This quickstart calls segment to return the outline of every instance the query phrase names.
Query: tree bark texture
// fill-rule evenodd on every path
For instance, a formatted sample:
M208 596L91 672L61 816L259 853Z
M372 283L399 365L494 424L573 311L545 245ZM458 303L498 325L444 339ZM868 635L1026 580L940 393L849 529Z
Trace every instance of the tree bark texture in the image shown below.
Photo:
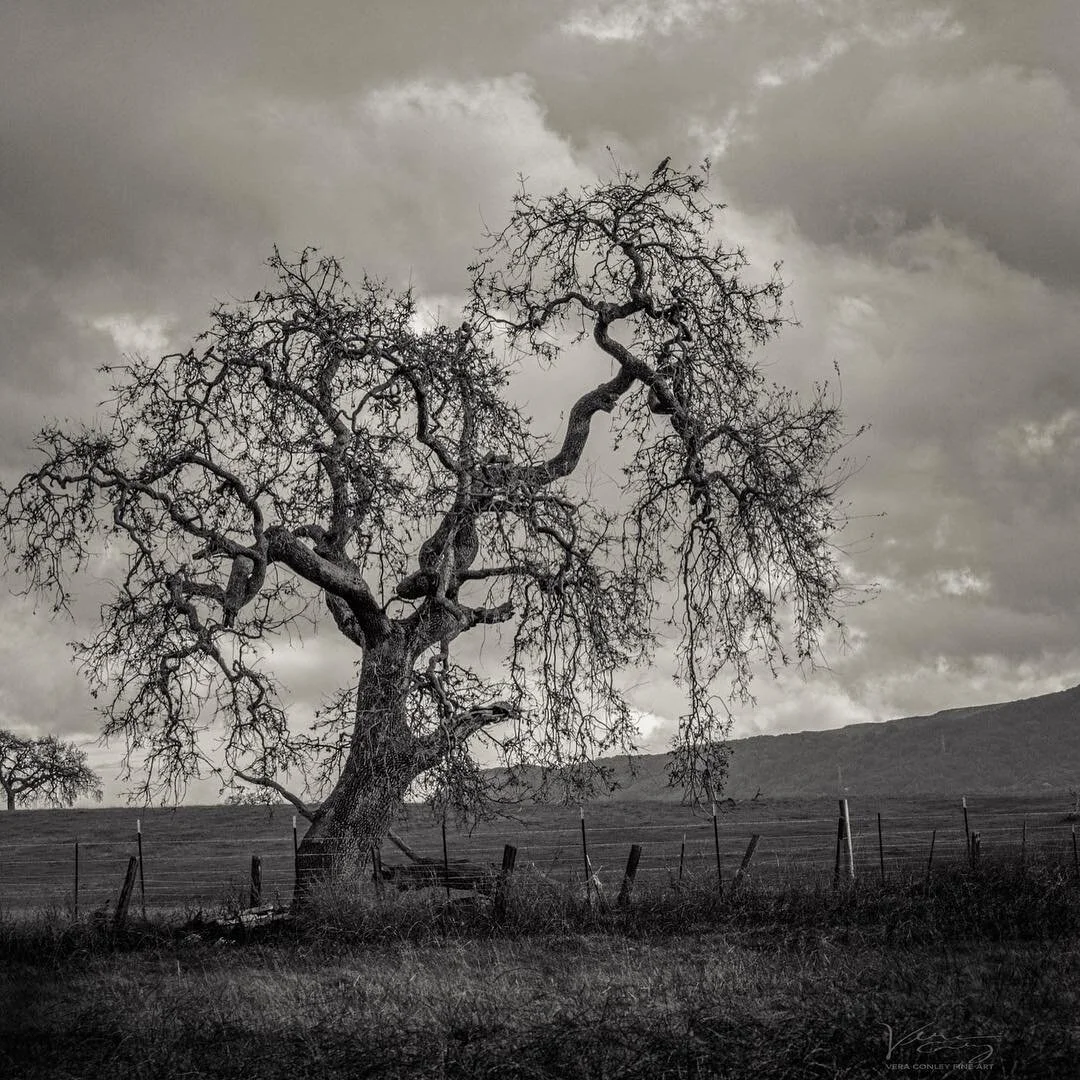
M409 726L406 708L413 657L405 642L399 636L366 652L361 666L355 722L350 747L339 779L331 794L313 814L310 827L297 849L297 901L309 898L317 883L335 875L344 865L355 865L357 854L381 843L412 781L424 770L421 749Z

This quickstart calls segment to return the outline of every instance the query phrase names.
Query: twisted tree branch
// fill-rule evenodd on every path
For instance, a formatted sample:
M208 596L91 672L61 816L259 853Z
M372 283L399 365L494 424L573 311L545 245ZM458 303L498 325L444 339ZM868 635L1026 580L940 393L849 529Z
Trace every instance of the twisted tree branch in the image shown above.
M268 777L253 776L236 768L235 774L238 778L251 784L268 788L275 791L292 804L303 817L310 821L314 821L315 813L301 799L278 782Z

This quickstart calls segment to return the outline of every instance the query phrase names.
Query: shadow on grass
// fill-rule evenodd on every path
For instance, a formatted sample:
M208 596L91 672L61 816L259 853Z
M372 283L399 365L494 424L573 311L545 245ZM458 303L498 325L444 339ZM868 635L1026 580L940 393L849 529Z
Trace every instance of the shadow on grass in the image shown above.
M267 1078L346 1077L562 1078L851 1077L913 1074L935 1064L934 1076L971 1075L963 1066L988 1048L983 1075L1073 1077L1080 1052L1080 890L1071 877L1050 866L944 874L930 882L911 880L844 888L794 887L772 892L747 886L724 898L689 881L681 891L642 892L627 906L586 904L570 889L514 887L502 922L481 901L447 906L440 896L394 895L379 901L351 890L327 890L300 919L254 934L237 923L231 937L202 937L188 924L134 923L126 930L72 921L55 912L27 922L0 921L0 1078L179 1077Z
M885 1076L889 1059L881 1017L886 1016L898 1039L926 1027L926 1010L918 997L901 993L894 985L858 995L817 985L818 998L805 1001L800 1012L777 1013L762 1001L763 1015L723 1000L681 1002L664 1010L644 1009L616 999L567 1002L546 1017L509 1023L498 1015L480 1016L466 1009L450 1010L441 1027L393 1027L371 1016L366 1023L351 1021L349 1032L308 1027L269 1033L224 1023L202 1024L190 1015L151 1037L126 1018L109 1015L97 1008L41 1025L42 1013L30 1010L7 1017L0 1028L6 1036L18 1025L19 1039L5 1039L0 1055L0 1075L18 1080L106 1077L205 1077L265 1080L350 1077L425 1078L528 1078L650 1080L661 1078L769 1078ZM969 1002L957 1001L935 1020L934 1032L954 1043L918 1052L913 1045L894 1052L891 1064L912 1068L934 1064L936 1075L969 1075L966 1066L988 1049L985 1075L1037 1076L1044 1080L1075 1075L1075 1039L1066 1038L1062 1012L1014 1017L971 1013ZM957 1037L980 1037L982 1042L956 1043Z

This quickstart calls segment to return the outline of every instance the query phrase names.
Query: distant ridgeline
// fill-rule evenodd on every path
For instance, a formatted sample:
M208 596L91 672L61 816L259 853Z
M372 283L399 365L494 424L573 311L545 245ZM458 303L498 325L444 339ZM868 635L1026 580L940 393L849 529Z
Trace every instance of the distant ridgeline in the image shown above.
M764 797L875 796L990 794L1037 794L1050 790L1064 791L1080 786L1080 690L1080 686L1056 693L1012 702L947 710L932 715L853 725L844 728L733 740L730 773L723 795L750 800L759 789ZM680 801L682 794L667 787L666 755L648 755L636 760L633 775L624 757L606 761L620 784L612 799L631 801Z

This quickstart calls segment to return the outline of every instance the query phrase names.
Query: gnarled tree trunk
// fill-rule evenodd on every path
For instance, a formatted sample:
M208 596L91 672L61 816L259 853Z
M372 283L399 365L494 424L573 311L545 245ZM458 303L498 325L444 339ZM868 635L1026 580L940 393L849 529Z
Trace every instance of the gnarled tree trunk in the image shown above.
M426 767L420 746L408 723L406 706L413 656L399 637L370 650L364 655L357 692L356 718L350 748L339 779L332 793L312 815L310 828L298 847L296 899L302 903L319 883L337 874L345 866L355 866L358 854L380 843L388 832L394 815L412 782Z

